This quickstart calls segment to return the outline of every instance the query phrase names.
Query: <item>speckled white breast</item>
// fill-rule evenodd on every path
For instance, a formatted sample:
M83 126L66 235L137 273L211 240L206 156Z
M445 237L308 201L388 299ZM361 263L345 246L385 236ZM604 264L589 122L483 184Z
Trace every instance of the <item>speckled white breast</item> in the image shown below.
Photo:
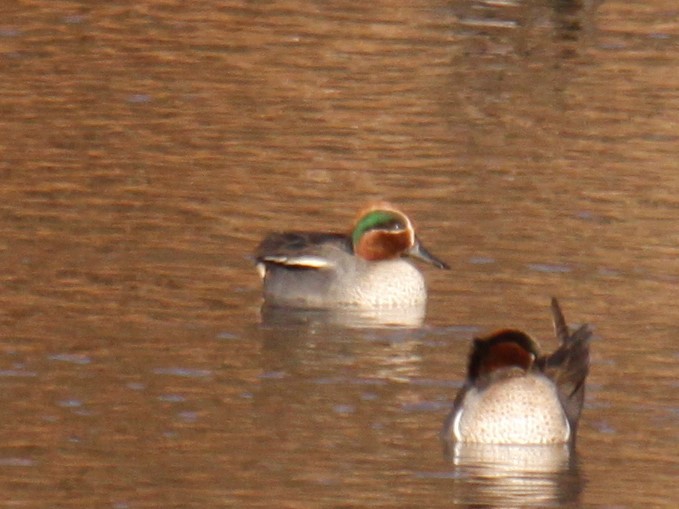
M347 304L375 307L389 307L408 306L425 302L427 298L426 287L424 277L416 267L406 260L394 260L360 264L353 275L343 281L338 281L336 297L339 302Z
M554 384L544 376L532 374L504 379L493 383L484 390L472 389L468 391L461 409L454 418L451 432L456 440L462 442L496 444L550 444L567 442L570 435L570 427L560 403Z

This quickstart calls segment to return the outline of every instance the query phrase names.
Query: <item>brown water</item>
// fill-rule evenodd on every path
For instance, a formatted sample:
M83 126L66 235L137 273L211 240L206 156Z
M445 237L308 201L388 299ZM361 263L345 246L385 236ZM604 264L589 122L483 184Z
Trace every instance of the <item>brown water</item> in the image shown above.
M89 2L42 0L0 6L0 409L0 489L3 507L40 508L253 507L676 507L679 503L678 369L679 307L679 9L675 0L587 2L565 1L265 2ZM346 229L358 207L375 198L392 200L412 216L427 247L454 266L450 273L425 268L431 292L425 324L414 328L363 327L341 317L260 315L259 282L249 255L265 232L289 228ZM437 435L462 379L470 337L504 325L527 329L552 349L549 296L557 295L571 323L591 322L597 333L577 456L556 451L444 451Z

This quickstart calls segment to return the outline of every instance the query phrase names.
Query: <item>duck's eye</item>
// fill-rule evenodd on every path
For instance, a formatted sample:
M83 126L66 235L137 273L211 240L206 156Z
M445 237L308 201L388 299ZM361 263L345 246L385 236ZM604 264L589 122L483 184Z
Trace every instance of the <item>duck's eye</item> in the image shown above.
M402 231L406 229L406 225L401 221L397 219L393 219L381 225L380 228L385 230L392 231Z

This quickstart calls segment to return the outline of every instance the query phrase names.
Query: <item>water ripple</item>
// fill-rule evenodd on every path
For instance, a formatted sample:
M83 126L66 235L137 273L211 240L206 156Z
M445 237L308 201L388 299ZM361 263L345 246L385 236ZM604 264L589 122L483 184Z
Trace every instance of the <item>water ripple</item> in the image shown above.
M71 354L63 353L61 354L55 354L48 356L48 359L53 361L64 362L80 365L86 365L92 362L90 358L86 356L78 354Z
M155 368L152 372L157 375L166 375L190 378L204 378L209 377L213 374L211 370L196 369L176 367L170 367L166 368Z

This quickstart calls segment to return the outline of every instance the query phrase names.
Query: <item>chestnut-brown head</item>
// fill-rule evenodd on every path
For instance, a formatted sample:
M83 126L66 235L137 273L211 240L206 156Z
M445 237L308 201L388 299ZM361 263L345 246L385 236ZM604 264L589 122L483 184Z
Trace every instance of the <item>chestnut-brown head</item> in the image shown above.
M472 383L480 377L488 376L500 369L513 367L528 371L532 367L535 360L539 355L539 348L536 342L522 331L511 329L503 329L482 338L475 338L473 344L468 366L468 378Z
M423 247L416 236L410 219L404 214L388 203L378 203L362 211L356 221L351 236L354 254L368 261L380 261L394 259L404 256L408 256L422 260L439 268L449 269L448 265L431 254Z

